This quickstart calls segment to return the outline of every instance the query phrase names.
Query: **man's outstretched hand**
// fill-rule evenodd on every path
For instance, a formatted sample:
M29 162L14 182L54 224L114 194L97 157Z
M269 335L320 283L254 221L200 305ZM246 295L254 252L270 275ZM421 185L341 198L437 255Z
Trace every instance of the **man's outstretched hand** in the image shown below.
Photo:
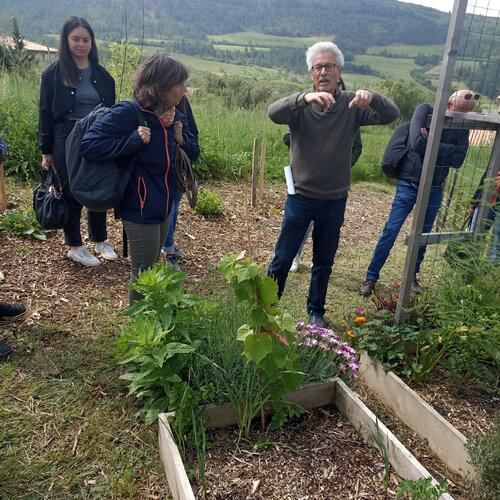
M327 109L331 108L335 104L335 100L332 94L328 92L309 92L304 95L304 102L307 104L311 104L315 103Z
M365 108L369 106L372 100L373 95L370 91L366 90L357 90L354 97L349 104L349 108Z

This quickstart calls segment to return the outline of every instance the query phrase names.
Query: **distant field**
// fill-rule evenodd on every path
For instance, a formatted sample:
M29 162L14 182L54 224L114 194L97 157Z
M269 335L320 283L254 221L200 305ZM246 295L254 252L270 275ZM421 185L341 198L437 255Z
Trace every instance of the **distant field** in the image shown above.
M234 51L243 52L247 47L250 48L250 47L242 45L218 44L213 44L214 49L221 50ZM252 46L251 48L256 51L269 52L271 48L267 47L256 47Z
M377 55L385 51L390 54L400 55L401 54L405 54L411 58L415 58L418 54L429 55L443 55L444 45L400 45L378 46L372 47L367 50L367 55Z
M258 47L292 47L305 48L319 41L328 41L333 39L333 35L328 35L313 37L289 37L269 35L255 32L238 32L221 35L209 35L208 37L211 41L219 44L223 43L233 45L247 46L252 45Z
M466 60L457 60L455 67L457 74L461 74L460 73L461 68L469 68L477 72L479 68L479 63L474 61ZM441 65L437 65L426 71L425 75L432 80L433 79L439 79L440 74L441 70Z
M354 63L368 65L374 70L378 72L388 79L400 79L407 80L411 79L410 75L410 71L415 68L414 60L401 58L390 58L381 56L369 55L356 55L354 58Z
M342 76L347 88L351 90L355 90L363 88L371 88L375 82L379 81L381 79L373 75L365 75L353 73L343 73Z

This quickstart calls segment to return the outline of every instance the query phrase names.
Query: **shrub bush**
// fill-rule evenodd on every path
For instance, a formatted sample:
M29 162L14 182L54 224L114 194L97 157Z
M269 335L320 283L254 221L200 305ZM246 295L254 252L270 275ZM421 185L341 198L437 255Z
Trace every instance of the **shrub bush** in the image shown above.
M222 214L221 207L221 198L216 194L210 191L206 190L201 190L198 194L196 205L196 212L202 215L207 215L216 216Z
M484 435L478 435L468 440L466 446L469 452L471 458L471 462L477 472L476 486L478 495L477 498L483 498L488 500L492 500L500 498L500 418L497 418L492 429Z

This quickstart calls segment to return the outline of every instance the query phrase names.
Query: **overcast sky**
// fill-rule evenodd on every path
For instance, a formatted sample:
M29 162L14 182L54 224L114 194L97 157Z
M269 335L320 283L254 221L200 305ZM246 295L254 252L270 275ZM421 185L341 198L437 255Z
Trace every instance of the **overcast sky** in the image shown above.
M498 17L500 13L500 0L469 0L467 11L478 15L482 15L486 14L486 9L488 9L487 15L494 17ZM427 6L447 12L452 12L454 1L452 0L399 0L399 1Z

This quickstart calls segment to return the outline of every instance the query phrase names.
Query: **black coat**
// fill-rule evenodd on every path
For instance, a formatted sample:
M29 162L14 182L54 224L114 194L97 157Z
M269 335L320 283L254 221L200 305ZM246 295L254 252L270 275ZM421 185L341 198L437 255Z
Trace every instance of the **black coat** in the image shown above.
M74 107L76 95L76 88L64 85L58 62L56 61L45 70L42 75L40 91L39 119L38 130L39 146L41 150L42 154L52 154L54 141L54 128L57 122L61 121L65 115L70 114ZM105 106L110 107L115 103L115 83L113 77L100 65L92 65L92 72L91 81Z
M398 178L412 183L419 184L423 166L423 161L427 144L427 136L422 134L421 129L427 127L428 116L433 113L433 107L429 104L420 104L416 109L410 122L410 126L408 138L408 146L409 150L402 163ZM442 132L432 184L432 186L441 186L445 181L449 171L449 167L459 168L465 160L469 143L467 129L459 129L445 128Z

